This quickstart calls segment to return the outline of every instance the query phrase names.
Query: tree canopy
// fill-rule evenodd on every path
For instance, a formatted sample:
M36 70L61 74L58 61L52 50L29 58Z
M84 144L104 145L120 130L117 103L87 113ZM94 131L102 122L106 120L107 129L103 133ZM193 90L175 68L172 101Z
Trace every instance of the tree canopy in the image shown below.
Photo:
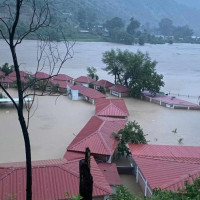
M163 191L159 189L153 191L153 195L152 197L146 198L139 196L135 195L128 191L129 190L122 185L118 186L117 185L116 194L113 195L113 200L146 200L144 199L149 200L199 200L200 198L200 191L199 193L200 187L200 178L197 178L192 185L187 182L185 182L185 189L181 190L179 190L176 192L165 190Z
M87 72L88 72L87 76L97 81L99 78L97 74L96 75L97 69L94 67L87 67Z
M12 64L10 67L8 63L6 63L4 64L0 67L0 71L4 72L6 76L12 72L14 71L14 67Z
M124 156L124 155L128 156L130 154L129 149L126 145L127 143L138 144L147 144L147 141L145 137L146 136L143 131L143 130L140 126L136 121L132 122L128 122L125 126L123 130L122 128L118 133L113 133L113 136L117 139L119 140L118 147L117 146L117 151L118 157Z
M152 61L148 54L147 53L145 54L139 51L136 53L131 52L127 50L123 51L119 49L115 50L112 49L111 51L107 51L103 53L103 57L102 60L106 65L105 71L114 76L115 84L118 83L122 84L131 89L131 95L135 97L140 96L143 89L144 90L148 90L153 93L159 92L161 87L164 86L163 77L163 75L158 74L156 71L156 66L157 62L156 61Z
M130 23L127 27L127 33L132 34L130 35L134 35L136 31L140 26L140 22L136 20L132 17L130 20Z

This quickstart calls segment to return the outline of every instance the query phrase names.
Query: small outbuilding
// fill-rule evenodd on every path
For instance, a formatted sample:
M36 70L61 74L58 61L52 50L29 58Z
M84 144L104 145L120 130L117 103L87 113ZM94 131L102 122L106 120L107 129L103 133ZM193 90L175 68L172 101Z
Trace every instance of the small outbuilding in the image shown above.
M81 85L75 85L71 87L71 96L72 100L80 100L82 99L89 102L93 104L95 104L95 101L98 99L102 98L106 98L106 95L94 89L89 88Z
M100 87L104 88L105 91L109 91L109 87L112 87L114 84L106 80L101 80L97 81L93 83L94 85L94 89L98 90Z
M195 179L200 177L200 147L184 146L160 145L136 144L129 144L129 148L132 156L132 163L135 169L136 180L140 185L143 191L145 196L151 196L153 189L159 188L162 190L171 190L175 192L179 190L185 188L185 181L188 181L191 185Z
M129 116L129 113L125 103L124 99L106 99L102 98L104 99L97 99L95 103L95 114L99 116L108 117L126 118Z
M73 83L73 78L65 74L59 74L55 76L51 79L53 80L58 81L65 81L71 83Z
M115 84L117 85L114 85L108 89L110 89L110 94L121 98L122 97L124 97L129 96L130 92L130 89L125 86L124 86L120 84Z
M96 81L91 78L86 76L81 76L75 79L74 80L74 84L81 85L86 86L84 87L89 87L89 84L94 82Z

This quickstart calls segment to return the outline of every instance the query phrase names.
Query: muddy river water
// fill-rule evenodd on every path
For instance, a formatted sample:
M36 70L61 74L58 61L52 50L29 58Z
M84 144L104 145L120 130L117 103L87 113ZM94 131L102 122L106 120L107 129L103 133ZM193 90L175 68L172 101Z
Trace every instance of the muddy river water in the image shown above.
M103 52L107 50L119 48L123 50L128 49L135 52L140 49L143 52L149 52L150 57L158 61L157 67L157 71L164 75L165 86L162 90L166 92L170 91L172 93L194 96L193 98L183 97L183 98L198 104L198 96L200 96L200 45L183 44L163 45L128 46L124 45L107 43L76 43L74 50L74 58L66 62L61 72L70 75L75 78L81 75L86 75L86 67L93 66L97 68L99 77L113 81L113 77L109 76L101 69L106 66L101 61ZM33 160L58 158L63 157L66 148L75 136L87 122L94 113L95 106L82 101L72 101L66 96L61 96L56 101L56 97L44 96L46 97L38 97L32 110L32 112L37 108L31 120L29 129L32 149L32 156ZM148 135L147 139L153 144L193 145L200 146L200 111L177 110L169 109L131 98L125 99L130 114L129 121L136 120ZM16 112L12 106L0 106L0 162L23 161L25 157L24 152L24 147L22 135L18 121ZM36 63L36 41L24 41L21 46L17 48L20 64L21 62L21 70L34 72ZM6 44L0 41L0 64L7 62L11 63L11 58ZM16 91L12 89L11 94L16 98ZM176 135L171 131L177 129ZM177 141L182 138L182 144Z

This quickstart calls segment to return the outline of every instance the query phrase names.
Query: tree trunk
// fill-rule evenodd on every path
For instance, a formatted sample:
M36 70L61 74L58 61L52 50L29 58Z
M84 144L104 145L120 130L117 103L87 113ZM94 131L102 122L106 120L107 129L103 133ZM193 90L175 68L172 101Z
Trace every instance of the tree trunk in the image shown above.
M80 195L83 199L81 200L92 200L93 184L93 178L90 172L90 152L89 148L86 148L86 150L85 159L80 160L79 164L80 178Z
M10 48L12 55L13 62L16 74L17 80L17 86L19 102L18 107L18 119L20 123L23 134L24 141L25 145L26 163L26 200L32 200L32 174L31 155L31 150L29 136L26 124L23 113L23 92L21 82L20 72L17 58L16 54L15 47L13 44L13 37L10 37Z

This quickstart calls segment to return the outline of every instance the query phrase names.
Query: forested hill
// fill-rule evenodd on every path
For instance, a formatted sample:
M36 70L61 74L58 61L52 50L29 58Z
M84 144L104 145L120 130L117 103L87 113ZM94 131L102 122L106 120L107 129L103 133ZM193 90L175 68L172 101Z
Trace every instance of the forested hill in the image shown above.
M76 22L78 17L80 18L85 12L89 18L92 18L100 22L117 16L123 19L127 22L131 17L135 18L143 24L148 23L153 27L157 26L158 22L163 18L170 18L175 23L173 24L182 26L188 24L196 33L200 33L200 25L199 27L200 19L200 0L55 0L51 2L55 9L60 12L61 15L68 16L68 21Z

